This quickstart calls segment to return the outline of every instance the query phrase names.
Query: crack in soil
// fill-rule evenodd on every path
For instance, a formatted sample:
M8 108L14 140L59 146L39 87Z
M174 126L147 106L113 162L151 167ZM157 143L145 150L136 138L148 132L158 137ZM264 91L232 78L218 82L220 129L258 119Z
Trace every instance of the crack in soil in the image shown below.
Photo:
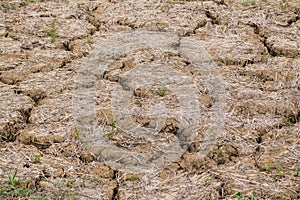
M114 170L114 172L113 181L114 179L117 183L116 187L113 189L113 193L112 198L111 200L118 200L119 198L119 190L120 186L119 179L119 172L120 174L119 170Z
M300 20L300 16L299 15L294 18L289 19L287 23L288 23L289 27L290 26L295 23L299 20Z
M190 181L190 185L180 179L168 182L161 180L152 180L148 182L139 181L135 184L140 184L138 188L127 186L122 182L122 171L116 170L111 170L111 174L105 177L105 181L109 180L111 185L103 184L103 189L106 193L105 196L99 196L100 192L97 191L99 184L95 182L81 185L75 188L70 189L70 191L75 191L76 199L86 198L93 199L110 199L114 200L121 199L124 189L128 198L141 199L170 199L175 198L186 199L190 198L185 194L194 195L192 198L203 199L216 199L237 198L235 194L243 195L243 198L250 198L249 194L255 194L255 199L267 198L274 199L282 199L286 198L293 199L297 199L299 191L298 186L299 161L298 142L297 137L299 136L297 129L299 125L300 117L300 108L299 101L296 101L296 112L292 115L287 115L279 114L280 122L269 125L261 125L257 122L253 121L251 125L245 125L242 129L238 129L225 135L232 144L237 144L237 148L233 147L231 148L234 152L238 152L237 156L224 151L222 152L223 147L216 150L211 150L211 154L215 154L214 161L205 160L201 163L207 172L213 174L214 171L219 174L217 178L213 177L212 180L205 180L205 173L199 177L193 179L193 176L189 177ZM69 165L62 169L64 174L60 176L60 170L53 171L53 175L50 173L52 165L62 162L67 159L59 152L56 152L53 145L49 151L53 151L43 158L40 164L20 163L26 168L31 168L25 170L20 168L20 173L24 175L28 173L35 176L38 171L37 177L30 181L36 189L30 195L29 199L36 199L40 195L48 195L50 199L60 198L73 199L72 195L66 194L64 188L53 186L54 180L65 180L69 177L76 178L76 172L82 176L82 169L86 170L87 177L95 178L101 176L105 171L100 169L96 175L92 175L89 166L93 166L95 162L85 163L80 167L80 171L77 170L75 162L80 162L77 155L73 155L77 150L70 147L73 154L68 158L74 158L74 162ZM7 132L11 131L12 137L17 137L16 135L19 130L25 129L25 133L31 126L29 119L31 115L34 115L32 111L40 104L42 99L50 99L52 95L46 96L49 91L39 93L34 83L29 87L26 76L26 85L19 88L18 83L23 81L16 81L11 84L3 83L4 88L17 87L14 92L18 100L21 95L30 97L34 102L27 98L21 98L20 102L27 99L30 102L24 106L18 107L13 106L6 110L15 112L18 116L14 118L9 117L3 120L10 121L3 125ZM96 41L104 37L101 33L113 33L116 31L108 27L111 23L111 19L107 17L106 13L97 13L105 7L118 7L120 4L128 2L115 0L113 1L102 1L94 5L95 2L78 2L78 6L70 9L78 9L75 15L70 18L87 22L95 27L93 32L87 34L92 37ZM261 63L265 70L272 70L274 62L281 59L287 61L288 55L277 49L277 45L281 45L280 41L274 42L268 33L274 33L269 27L265 27L255 22L257 24L244 24L242 26L249 25L254 28L254 38L261 41L256 42L264 49L262 55L259 53L255 56L267 56L270 60L266 62L254 59L247 58L241 63L235 65L245 67L250 64ZM206 26L208 21L215 25L222 25L222 17L225 16L223 11L227 3L235 9L241 8L224 0L214 0L212 1L206 1L207 5L206 9L200 9L205 13L204 18L207 20L197 23L189 23L192 21L179 17L178 22L187 23L190 32L179 36L172 48L178 50L180 46L185 44L186 37L191 35L197 37L197 30ZM59 61L57 67L63 68L68 67L74 71L79 58L86 57L91 48L89 48L76 54L78 50L84 42L85 36L78 38L73 38L69 40L69 33L65 30L60 35L64 35L63 39L56 41L57 46L50 45L48 49L52 52L45 51L45 54L50 53L53 58L56 56L53 52L57 51L61 52L61 47L66 51L65 53L72 52L73 44L76 49L75 56L71 56L63 62ZM36 1L29 4L37 7L27 6L31 9L34 8L38 17L50 17L61 16L56 13L55 6L60 6L61 2L45 2ZM297 81L294 87L285 86L289 76L282 80L284 86L270 91L263 87L259 88L254 86L260 92L267 95L271 93L277 97L282 95L289 94L290 90L296 93L300 92L300 87ZM0 165L0 183L4 183L4 176L8 169L19 165L14 157L6 162L5 157L10 155L11 151L4 151L2 147L1 152L1 157L2 165ZM280 38L284 37L285 30L295 28L295 23L299 24L299 16L291 16L286 10L278 13L284 17L287 16L283 25L272 23L282 30ZM174 168L175 174L180 174L179 170L189 170L198 173L203 169L194 163L193 157L187 157L186 161L183 158L177 163L181 163L178 168ZM5 39L10 39L12 44L16 43L17 39L30 37L35 34L28 34L24 32L19 32L5 31L2 36ZM10 18L14 18L11 14L18 16L18 8L12 9L3 7L3 11L8 15L5 15L10 21L3 20L12 26L19 25ZM278 163L287 166L282 178L274 180L276 170L275 168ZM236 88L229 87L229 91L234 90L241 92L245 92L246 95L252 95L241 87L240 81L249 81L243 78L241 79L235 79ZM227 11L230 20L235 20L239 17L247 15L241 10L233 16L228 9ZM197 154L199 147L195 144L191 144L187 151L188 155ZM16 155L21 157L25 155L30 157L30 151L20 149L16 149ZM152 13L154 18L166 20L165 15L161 15L151 10L147 10L151 16ZM125 30L137 28L135 22L128 25L118 22ZM131 16L135 16L135 9L144 9L138 6L129 13L121 13L124 17ZM274 172L266 172L265 165L270 163L274 168ZM13 150L21 144L17 141L11 144L13 145L8 147L9 150ZM146 25L147 21L141 17L141 28L147 29ZM110 15L113 19L119 12L112 9ZM14 141L14 138L7 138L2 145L10 145L7 141ZM55 91L55 96L65 91L65 82L60 92ZM243 116L240 113L230 120L234 121ZM210 43L218 43L218 39L212 34L213 39ZM166 31L157 24L154 30ZM44 34L37 36L41 39L49 40ZM43 71L38 70L35 72L41 72L40 76L49 76ZM199 143L208 141L212 138L203 138ZM44 103L52 109L51 102L45 101ZM5 67L0 74L4 75L7 71ZM223 5L218 7L219 10L214 9L216 4ZM282 136L281 132L288 132L287 136ZM184 11L187 15L192 9L192 5L191 9ZM114 20L112 26L119 27ZM235 125L228 125L230 129L234 129ZM297 59L299 54L296 52L296 56L291 58ZM249 66L250 69L257 67L258 65ZM231 101L230 97L224 97L227 101ZM222 154L230 156L223 159ZM267 5L264 9L269 9L271 5ZM270 136L274 132L276 139ZM289 150L293 155L286 155ZM276 155L271 154L267 151L275 152ZM292 69L297 72L298 66ZM44 82L46 89L49 83ZM274 80L270 78L270 84L272 84ZM248 132L246 137L242 131ZM40 8L44 14L39 14ZM13 103L19 103L12 98ZM2 50L10 47L3 46ZM266 114L273 112L269 109ZM66 150L65 145L60 149ZM28 49L24 45L21 49ZM189 61L182 61L189 65ZM9 102L9 95L5 102ZM183 57L180 51L178 56ZM238 103L238 100L234 100L233 103ZM32 148L32 145L28 145L27 148ZM24 58L16 58L13 59L17 59L24 60ZM75 165L74 173L71 171ZM63 108L59 112L64 113ZM262 187L266 183L268 187ZM51 125L52 121L46 122ZM219 160L223 161L218 165ZM30 48L27 53L31 53ZM29 75L24 72L24 76ZM246 100L241 97L241 101ZM45 170L49 166L49 171ZM163 183L166 183L166 187L164 187ZM85 192L90 192L89 196ZM64 39L65 43L60 42ZM29 74L36 73L31 71ZM224 136L215 138L220 139ZM186 0L185 3L191 3ZM49 162L50 165L44 165ZM2 189L0 185L0 194ZM0 82L6 81L1 79ZM224 75L224 79L228 78ZM4 136L8 136L5 132ZM282 139L282 143L278 142ZM281 187L277 187L279 183ZM34 11L29 10L29 13ZM288 149L283 149L287 146ZM54 6L53 10L50 8ZM24 11L23 8L20 13ZM180 10L177 12L184 12ZM13 73L18 72L14 70ZM271 118L276 117L272 115ZM182 187L186 188L184 191ZM139 2L133 2L138 4ZM264 3L258 2L264 5ZM294 27L286 28L290 26ZM88 146L83 148L89 148ZM195 162L201 161L197 160Z
M213 25L217 24L218 25L220 23L218 17L214 16L208 9L207 11L206 9L205 14L208 18L212 20L212 24L215 24Z
M262 43L267 49L269 55L276 58L277 54L267 42L267 38L268 39L265 35L261 33L260 27L257 24L253 23L247 23L246 25L250 26L250 27L254 28L254 33L259 36L259 39Z

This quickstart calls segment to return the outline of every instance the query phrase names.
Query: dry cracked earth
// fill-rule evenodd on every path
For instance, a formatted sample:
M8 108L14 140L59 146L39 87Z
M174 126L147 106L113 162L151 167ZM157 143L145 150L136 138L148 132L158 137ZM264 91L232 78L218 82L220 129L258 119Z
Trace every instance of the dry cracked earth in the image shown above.
M300 0L213 0L209 1L143 0L137 1L121 0L0 0L0 170L0 199L138 199L300 199L300 21ZM224 130L211 145L205 156L198 156L203 142L205 128L209 123L205 117L216 102L202 78L204 74L195 70L188 57L172 52L159 53L146 48L133 51L110 63L102 77L97 89L97 119L107 132L106 136L116 145L126 148L131 145L131 151L145 152L152 148L151 144L141 141L135 145L119 130L115 131L114 114L111 110L110 92L120 81L121 74L142 64L146 66L156 62L168 63L170 67L199 82L198 91L195 97L201 107L202 116L197 131L196 138L179 157L166 165L148 173L138 173L115 168L93 154L93 147L85 143L82 134L74 122L72 96L78 72L84 65L85 61L104 39L119 33L141 30L175 34L182 38L193 39L206 51L226 86L223 100L227 104L221 115L225 115ZM131 99L136 109L154 104L157 100L165 103L172 110L179 104L169 95L173 92L154 84L139 88L134 91L135 98ZM175 118L169 118L161 129L161 138L166 143L173 138L180 126ZM142 115L136 118L136 122L145 126L151 126L151 120Z

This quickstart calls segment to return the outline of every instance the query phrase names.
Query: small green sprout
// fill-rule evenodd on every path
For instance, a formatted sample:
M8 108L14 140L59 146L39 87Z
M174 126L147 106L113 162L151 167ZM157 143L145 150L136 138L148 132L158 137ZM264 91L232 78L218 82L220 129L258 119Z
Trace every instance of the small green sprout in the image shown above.
M211 180L208 178L206 178L204 182L205 187L206 186L211 185Z
M247 54L251 54L253 51L253 49L252 48L248 48L247 50Z
M87 39L87 43L91 46L93 43L93 39L91 34L89 34L91 33L87 34L86 39Z
M38 200L49 200L49 197L47 196L39 196L35 199Z
M7 183L12 187L14 188L17 187L23 182L20 178L16 179L17 172L13 173L15 174L8 174L8 179Z
M28 199L32 190L25 187L24 187L22 183L26 182L18 177L17 179L17 171L16 171L12 174L8 173L8 180L5 181L6 184L3 184L3 189L1 186L0 189L0 197L4 197L4 199L24 199L22 198Z
M113 121L112 120L111 127L111 132L114 133L115 133L116 125L115 123L117 122Z
M91 149L91 146L87 143L85 144L84 145L84 149L87 151Z
M131 174L130 176L126 177L125 181L134 181L139 179L139 177L135 174Z
M242 200L243 198L243 196L241 192L239 192L235 194L234 197L238 200Z
M271 166L267 164L266 166L265 164L265 170L268 174L271 170Z
M111 131L110 132L106 134L106 137L110 138L108 139L113 139L113 135L115 134L116 130L116 122L113 120L112 119L111 126Z
M40 163L41 159L41 155L39 154L33 154L35 155L31 155L30 158L31 162L34 163Z
M241 5L245 6L243 7L248 7L249 5L249 4L248 0L242 0Z
M291 126L292 124L291 120L288 118L286 118L285 121L285 125L287 126Z
M288 3L286 2L282 2L284 3L280 3L279 7L281 8L279 9L286 9L288 7Z
M58 36L57 35L55 25L56 27L56 21L54 18L52 21L51 29L47 30L45 30L45 32L49 37L50 35L50 39L52 43L53 42L57 39Z
M73 128L74 132L72 133L72 137L77 140L79 140L80 136L80 127L78 125L74 125Z
M268 57L265 55L264 54L261 58L261 62L266 63L268 62Z
M162 97L163 96L165 95L166 91L166 89L164 88L160 88L157 90L157 94Z
M294 176L296 177L300 176L299 175L300 168L298 167L297 167L294 172Z

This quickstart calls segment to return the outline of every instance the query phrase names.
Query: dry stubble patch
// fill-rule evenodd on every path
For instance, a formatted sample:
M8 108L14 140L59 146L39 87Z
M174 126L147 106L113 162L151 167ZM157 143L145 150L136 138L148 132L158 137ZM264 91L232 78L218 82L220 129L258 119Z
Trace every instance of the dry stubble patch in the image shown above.
M203 157L208 153L216 138L223 133L224 113L224 101L225 87L223 81L217 74L217 68L208 55L197 40L190 38L186 38L170 33L154 32L139 30L137 31L115 34L99 43L99 48L95 49L79 71L74 88L73 99L73 105L75 117L84 141L89 147L90 152L99 160L114 168L131 172L148 172L162 168L179 158L195 140L200 124L200 117L204 116L209 119L209 124L206 129L198 156ZM112 119L105 124L110 124L110 128L98 122L97 115L97 107L111 105ZM213 101L209 108L204 109L199 100L201 96L199 85L199 78L203 81ZM174 55L185 59L188 64L185 70L178 71L172 65L172 60L164 59L168 55ZM148 55L143 59L125 59L130 54L150 52L149 56L159 55L147 62ZM106 95L100 92L98 106L95 102L96 91L104 82L111 86L107 91ZM200 78L186 75L181 71L188 71L192 67L201 74ZM173 107L169 105L173 100Z

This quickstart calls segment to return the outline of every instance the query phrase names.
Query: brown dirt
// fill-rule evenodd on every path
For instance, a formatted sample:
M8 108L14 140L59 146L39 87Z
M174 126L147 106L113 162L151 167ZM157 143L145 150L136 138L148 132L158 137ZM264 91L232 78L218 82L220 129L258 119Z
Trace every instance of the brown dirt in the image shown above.
M136 1L124 0L63 0L0 0L0 169L0 199L196 199L300 199L300 35L300 4L298 0L279 1L275 0L213 0L209 1L149 0ZM218 67L218 73L226 83L226 93L224 97L226 104L224 132L215 141L205 156L198 156L205 136L204 131L208 122L202 116L196 139L178 159L152 173L133 173L114 168L97 157L85 142L74 124L72 98L76 74L82 66L87 58L103 39L115 34L137 29L175 33L182 37L198 40L197 44L206 50ZM171 53L159 55L147 49L131 52L119 60L110 63L97 90L97 118L109 134L115 118L110 108L111 102L109 94L122 74L142 64L168 60L171 67L200 82L198 87L202 88L197 96L203 113L208 112L215 102L199 73L189 64L189 59ZM172 91L155 84L135 89L132 101L135 109L162 102L170 109L174 109L180 104L172 96ZM119 131L109 136L112 141L123 148L132 145L131 151L147 152L152 148L150 144L141 139L133 143L127 135ZM161 128L162 145L175 138L180 125L175 118L169 117ZM142 115L135 118L136 122L146 127L154 126L152 120Z

